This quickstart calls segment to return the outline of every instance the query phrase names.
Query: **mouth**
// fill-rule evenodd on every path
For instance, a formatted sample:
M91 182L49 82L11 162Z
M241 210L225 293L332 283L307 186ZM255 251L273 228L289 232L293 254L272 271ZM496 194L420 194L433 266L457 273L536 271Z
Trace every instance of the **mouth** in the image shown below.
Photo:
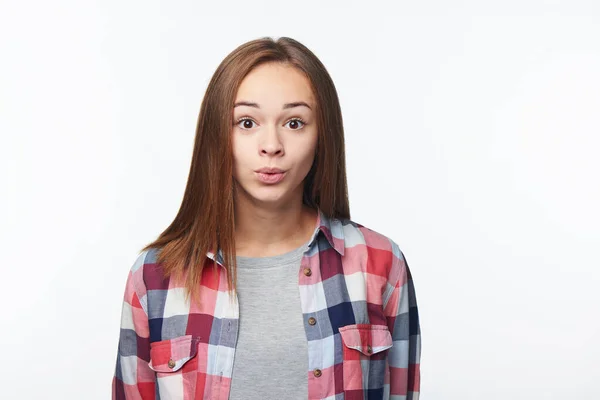
M281 182L284 178L287 172L288 171L282 171L280 172L255 172L257 176L257 177L261 182L269 184L273 184Z

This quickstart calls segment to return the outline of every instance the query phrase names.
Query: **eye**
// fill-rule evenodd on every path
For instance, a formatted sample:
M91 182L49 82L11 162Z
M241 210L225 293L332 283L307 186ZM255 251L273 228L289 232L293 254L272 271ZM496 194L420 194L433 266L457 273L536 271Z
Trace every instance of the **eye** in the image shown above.
M305 126L307 124L300 118L292 118L285 124L292 123L296 126L295 128L290 126L291 129L294 130L298 130ZM298 127L298 123L302 124L300 125L302 126Z
M236 125L239 126L241 122L244 125L239 128L246 129L251 129L252 127L252 123L256 123L251 118L247 117L241 117L243 118L239 118L236 122Z
M254 127L252 124L257 124L252 118L248 117L242 117L237 120L235 124L242 129L248 130ZM298 117L294 117L287 121L286 125L290 124L290 129L295 130L299 130L305 126L306 124L302 119ZM242 124L242 126L239 125Z

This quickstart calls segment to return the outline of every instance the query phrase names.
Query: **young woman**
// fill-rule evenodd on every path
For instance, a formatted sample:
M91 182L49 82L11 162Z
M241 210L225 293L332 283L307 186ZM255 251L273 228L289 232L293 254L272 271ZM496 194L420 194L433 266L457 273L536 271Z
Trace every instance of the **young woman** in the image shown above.
M291 38L262 38L241 45L223 60L209 83L200 109L190 173L181 207L173 222L157 239L142 249L128 276L123 304L118 352L112 392L113 399L236 399L418 399L420 383L420 328L414 288L407 262L397 244L387 237L350 220L346 176L342 118L336 89L324 66L310 50Z

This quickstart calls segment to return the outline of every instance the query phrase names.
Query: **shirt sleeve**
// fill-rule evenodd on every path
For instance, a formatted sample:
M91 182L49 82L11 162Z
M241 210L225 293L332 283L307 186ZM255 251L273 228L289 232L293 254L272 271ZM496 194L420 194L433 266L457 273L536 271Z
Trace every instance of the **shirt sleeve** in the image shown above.
M149 329L146 299L146 291L143 279L143 264L144 256L142 253L138 258L129 273L126 284L122 308L116 365L112 383L112 400L136 400L155 399L155 373L149 367L150 356Z
M384 311L389 329L392 335L393 345L388 354L390 393L392 399L396 396L405 396L406 400L418 400L420 391L420 370L421 336L419 318L414 285L409 267L403 254L394 243L392 266L388 282L388 293L387 300L384 304Z

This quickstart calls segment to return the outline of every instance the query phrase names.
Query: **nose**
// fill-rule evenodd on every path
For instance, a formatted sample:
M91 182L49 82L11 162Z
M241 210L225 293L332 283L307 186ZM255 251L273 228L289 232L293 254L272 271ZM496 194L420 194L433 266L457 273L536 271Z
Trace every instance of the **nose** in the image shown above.
M262 155L279 155L283 154L283 145L279 137L276 127L270 126L266 130L260 146L260 151Z

